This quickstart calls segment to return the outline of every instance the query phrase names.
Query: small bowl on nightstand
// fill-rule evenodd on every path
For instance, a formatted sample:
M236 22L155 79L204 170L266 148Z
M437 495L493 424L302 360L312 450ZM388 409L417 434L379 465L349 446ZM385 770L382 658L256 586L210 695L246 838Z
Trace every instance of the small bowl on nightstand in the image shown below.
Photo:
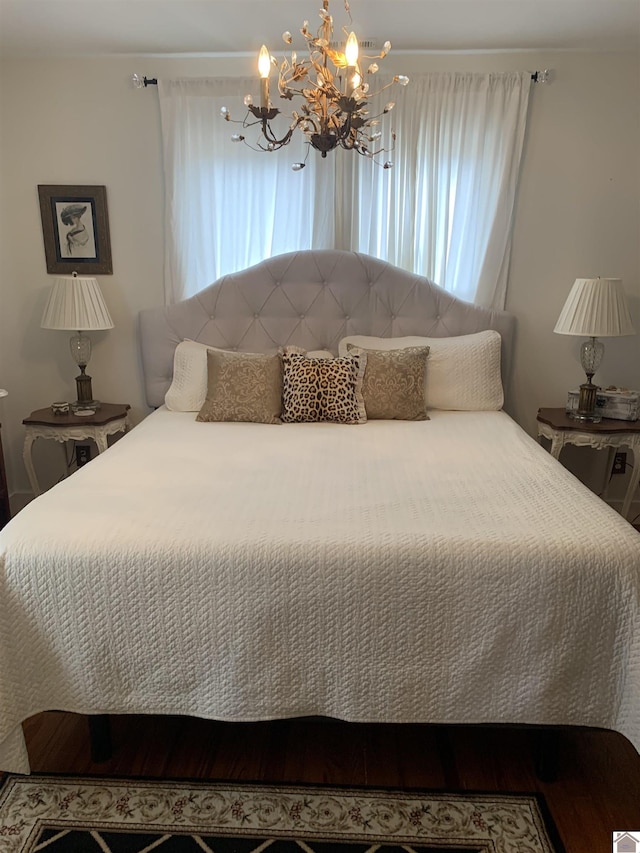
M51 404L51 410L54 415L65 415L69 413L70 409L70 403L63 401L59 401Z

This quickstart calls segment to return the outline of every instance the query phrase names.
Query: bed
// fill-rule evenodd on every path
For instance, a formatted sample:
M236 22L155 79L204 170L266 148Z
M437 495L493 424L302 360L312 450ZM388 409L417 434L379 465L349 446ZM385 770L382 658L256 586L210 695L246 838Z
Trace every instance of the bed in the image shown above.
M242 721L321 715L350 721L594 726L618 730L640 749L640 537L627 522L578 482L504 412L502 388L512 357L514 317L460 302L428 281L365 255L327 250L284 254L220 280L180 305L143 311L140 317L141 360L150 415L102 455L28 505L0 533L0 770L30 772L21 723L40 710L57 709L89 714L179 714ZM375 359L413 365L425 358L424 418L367 418L366 423L200 420L197 408L224 384L211 381L213 365L246 363L228 354L259 354L265 364L284 347L291 364L321 372L348 362L364 382Z

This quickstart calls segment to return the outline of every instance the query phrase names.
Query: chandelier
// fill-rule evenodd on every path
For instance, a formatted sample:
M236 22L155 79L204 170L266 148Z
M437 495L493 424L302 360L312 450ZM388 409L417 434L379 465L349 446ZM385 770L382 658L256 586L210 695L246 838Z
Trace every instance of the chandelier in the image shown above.
M358 41L355 33L343 27L346 43L343 50L336 48L333 38L333 19L329 12L329 0L324 0L320 11L321 25L315 35L310 31L308 21L304 22L300 31L306 42L308 58L300 60L295 52L283 60L278 71L278 93L281 99L293 101L294 97L302 98L302 104L287 117L291 122L286 130L278 132L272 124L276 117L285 115L270 101L270 76L272 67L278 68L277 61L263 44L258 61L260 81L260 106L255 106L251 93L245 96L244 103L248 110L243 121L235 121L245 129L257 126L259 136L255 146L248 142L242 133L233 133L233 142L243 142L255 150L271 152L288 145L297 129L305 135L308 145L326 157L328 152L340 147L374 160L393 149L396 137L395 132L391 132L392 146L387 149L382 145L381 118L393 109L395 102L389 101L378 115L370 115L369 101L394 84L405 86L410 82L407 76L399 75L375 91L371 91L368 79L377 73L379 66L375 60L384 58L392 47L387 40L379 54L361 57L370 62L364 74L360 62ZM226 121L233 121L227 108L223 107L220 114ZM283 33L284 43L291 45L293 38L289 31ZM294 172L304 168L306 162L299 162L292 165ZM349 2L344 0L345 9L351 22ZM382 164L386 170L394 165L389 159Z

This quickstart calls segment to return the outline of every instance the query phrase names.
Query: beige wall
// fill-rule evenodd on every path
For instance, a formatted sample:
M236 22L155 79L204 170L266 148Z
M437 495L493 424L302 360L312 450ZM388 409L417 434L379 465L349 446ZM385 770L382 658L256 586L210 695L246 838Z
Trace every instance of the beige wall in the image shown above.
M46 272L37 194L37 184L104 184L107 188L114 275L98 277L116 328L93 334L94 352L89 370L96 396L104 400L130 402L135 422L146 415L136 336L137 311L163 302L163 186L157 90L134 90L129 83L132 73L161 76L251 73L248 59L124 58L84 60L3 60L0 65L0 385L11 392L0 404L10 490L15 494L29 492L22 460L22 417L56 399L75 399L75 367L68 353L68 333L43 330L38 325L52 279ZM601 275L623 277L636 327L640 329L640 56L635 54L527 53L523 54L390 56L385 65L389 71L553 69L553 83L534 86L518 203L507 308L518 316L518 331L511 395L513 416L533 435L537 407L564 405L567 390L583 381L578 358L579 340L552 334L553 326L575 277ZM640 337L607 340L604 364L596 377L600 383L640 388ZM36 464L49 471L59 450L49 442L36 443Z

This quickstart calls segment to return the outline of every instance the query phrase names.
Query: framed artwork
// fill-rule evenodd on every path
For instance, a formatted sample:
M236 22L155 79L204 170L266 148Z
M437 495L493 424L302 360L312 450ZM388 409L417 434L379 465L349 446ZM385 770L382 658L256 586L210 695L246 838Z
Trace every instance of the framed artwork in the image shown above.
M38 185L47 272L57 274L66 274L76 271L81 274L112 274L112 263L105 186Z

